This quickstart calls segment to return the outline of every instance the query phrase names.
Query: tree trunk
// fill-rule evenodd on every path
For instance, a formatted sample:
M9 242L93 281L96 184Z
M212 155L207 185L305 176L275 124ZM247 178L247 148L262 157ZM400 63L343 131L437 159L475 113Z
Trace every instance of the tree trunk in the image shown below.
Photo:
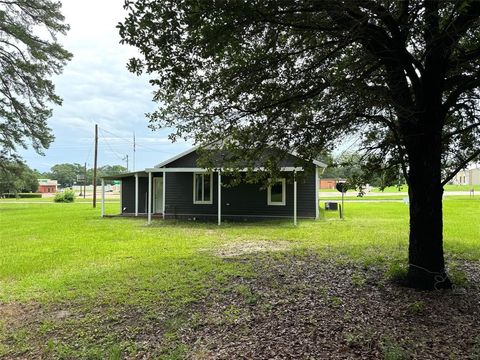
M408 285L413 288L429 290L451 287L451 283L446 273L443 252L443 216L442 205L443 187L441 183L441 135L432 134L432 129L423 129L412 142L409 148L409 181L410 215L409 258L409 268L407 278Z

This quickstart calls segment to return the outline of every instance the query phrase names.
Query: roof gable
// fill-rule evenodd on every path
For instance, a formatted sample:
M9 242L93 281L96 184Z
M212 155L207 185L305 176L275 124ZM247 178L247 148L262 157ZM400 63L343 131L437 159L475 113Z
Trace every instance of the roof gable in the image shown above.
M196 150L200 147L196 146L175 156L160 163L155 166L155 168L170 167L195 168L197 168L197 161L199 157ZM294 158L299 158L295 152L291 152L288 154L292 157L282 160L280 163L281 166L293 166L294 162ZM312 163L319 167L325 168L328 166L326 164L317 160L313 160Z

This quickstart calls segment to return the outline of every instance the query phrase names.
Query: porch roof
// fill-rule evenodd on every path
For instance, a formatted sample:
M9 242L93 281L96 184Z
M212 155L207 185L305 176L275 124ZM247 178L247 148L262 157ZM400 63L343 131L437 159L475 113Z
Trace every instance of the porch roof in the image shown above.
M117 174L113 175L105 176L100 177L100 179L109 180L119 180L123 178L135 176L133 175L138 174L139 177L148 177L148 176L147 172L142 170L143 171L130 172Z

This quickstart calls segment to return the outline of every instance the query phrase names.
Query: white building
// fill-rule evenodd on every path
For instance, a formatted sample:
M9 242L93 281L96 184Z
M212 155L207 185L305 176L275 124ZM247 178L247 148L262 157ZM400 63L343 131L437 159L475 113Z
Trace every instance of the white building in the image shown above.
M480 185L480 164L472 164L465 169L458 172L454 178L453 177L452 183L458 185Z

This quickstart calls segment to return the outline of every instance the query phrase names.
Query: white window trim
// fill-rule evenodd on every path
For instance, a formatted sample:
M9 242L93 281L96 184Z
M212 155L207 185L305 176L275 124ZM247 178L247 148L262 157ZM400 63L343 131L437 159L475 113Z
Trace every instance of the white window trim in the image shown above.
M194 172L193 175L193 203L196 204L213 204L213 173L198 172ZM202 175L204 176L209 175L210 177L210 200L208 201L198 201L197 202L195 194L196 195L195 181L196 175ZM204 198L204 189L202 186L202 198Z
M267 204L270 206L285 206L286 204L286 180L285 178L281 178L275 181L276 182L281 182L282 186L282 201L280 202L272 202L271 199L271 185L268 186L267 195Z

